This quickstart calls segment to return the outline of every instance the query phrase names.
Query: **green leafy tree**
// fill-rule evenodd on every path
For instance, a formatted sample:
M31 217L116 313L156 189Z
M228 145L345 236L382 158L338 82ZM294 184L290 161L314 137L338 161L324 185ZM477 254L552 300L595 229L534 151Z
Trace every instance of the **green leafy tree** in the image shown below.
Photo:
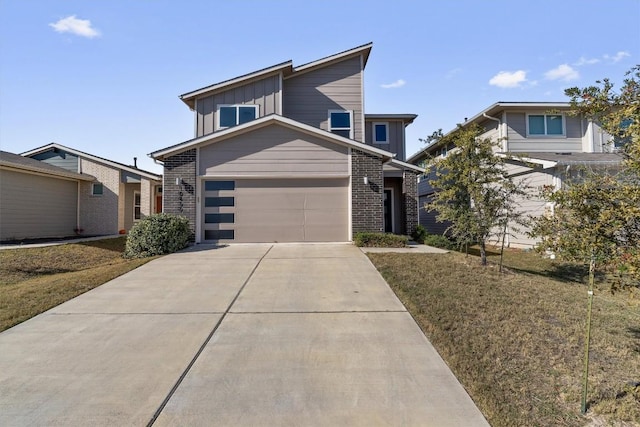
M516 211L516 196L525 196L526 192L524 187L514 182L505 167L506 158L495 155L501 142L481 137L484 131L481 127L475 125L464 128L460 126L454 131L444 136L440 130L428 138L426 142L437 141L444 146L455 146L443 159L430 159L430 165L436 169L436 178L429 181L436 191L433 198L426 206L427 210L437 212L436 219L440 222L450 222L447 232L457 241L463 244L476 243L480 246L481 264L486 266L486 243L489 237L505 229L505 221L515 221L520 217Z

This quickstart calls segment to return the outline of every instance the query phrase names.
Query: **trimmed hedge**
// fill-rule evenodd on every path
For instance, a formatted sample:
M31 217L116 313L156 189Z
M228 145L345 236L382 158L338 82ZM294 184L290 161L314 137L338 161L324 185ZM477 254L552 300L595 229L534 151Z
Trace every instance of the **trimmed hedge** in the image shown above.
M128 235L123 256L126 258L142 258L172 253L184 248L188 245L191 234L187 218L179 216L163 213L159 213L146 217L135 224L130 231Z
M389 233L359 232L354 234L353 240L355 245L359 247L386 247L397 248L406 247L408 242L408 237Z
M456 244L446 237L447 236L441 235L431 234L427 234L423 240L423 244L443 249L450 250L456 250Z

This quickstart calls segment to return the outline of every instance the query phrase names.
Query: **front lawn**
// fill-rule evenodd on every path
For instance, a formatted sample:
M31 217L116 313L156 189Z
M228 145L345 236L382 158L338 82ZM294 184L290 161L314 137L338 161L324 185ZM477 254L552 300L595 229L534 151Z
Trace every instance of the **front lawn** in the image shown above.
M0 251L0 331L7 329L74 297L98 286L147 262L153 258L128 260L122 258L126 237L38 248L7 249Z
M542 259L532 252L508 251L504 263L511 268L502 275L495 265L483 268L476 257L453 252L445 254L367 254L374 263L493 426L548 426L617 425L640 425L640 302L626 294L612 295L603 289L596 293L593 310L588 417L580 416L581 382L587 295L585 286L574 280L582 277L583 269ZM557 278L565 275L567 280Z

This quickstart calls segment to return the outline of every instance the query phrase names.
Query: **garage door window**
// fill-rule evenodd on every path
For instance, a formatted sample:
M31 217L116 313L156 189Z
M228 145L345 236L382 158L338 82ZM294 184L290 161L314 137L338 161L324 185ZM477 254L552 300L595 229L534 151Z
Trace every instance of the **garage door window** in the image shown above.
M213 213L211 214L205 214L205 224L221 224L223 223L228 224L233 224L235 221L235 217L234 213Z
M205 181L205 191L211 191L230 190L234 190L235 188L235 181Z
M235 206L235 198L233 197L206 197L205 200L205 207L216 207L231 206Z
M234 230L205 230L205 240L219 240L224 239L233 240L234 238Z

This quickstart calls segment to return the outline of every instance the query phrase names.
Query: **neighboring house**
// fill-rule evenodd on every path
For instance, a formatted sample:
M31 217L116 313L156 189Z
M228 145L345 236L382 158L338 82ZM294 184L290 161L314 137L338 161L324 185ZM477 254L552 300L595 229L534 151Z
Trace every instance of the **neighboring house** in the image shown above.
M364 114L363 74L372 45L368 44L296 67L289 61L181 95L181 100L195 113L195 138L149 154L155 159L164 162L164 212L185 215L189 219L196 242L284 242L351 241L354 231L412 233L417 225L417 177L424 169L405 162L405 128L418 116L411 114Z
M544 186L558 189L579 169L585 167L598 170L602 168L618 170L622 156L616 153L619 148L615 143L610 143L611 137L602 131L598 125L580 117L567 115L571 104L562 102L498 102L462 123L463 128L478 123L485 131L481 137L500 141L499 153L510 153L520 158L508 161L509 174L518 182L524 180L530 187L530 198L520 200L519 212L534 216L552 213L554 206L537 196ZM436 222L436 213L427 211L423 208L434 192L428 181L435 178L432 171L422 176L419 183L420 223L431 233L443 233L448 224ZM446 147L436 142L408 158L409 163L422 164L429 158L446 155L453 147ZM508 245L514 247L531 247L537 242L527 236L526 229L518 231L510 230L507 240Z
M55 143L47 145L22 153L24 157L36 160L42 163L56 166L70 172L95 177L91 182L85 181L80 182L78 188L78 227L84 235L110 235L129 230L137 220L162 210L162 176L157 174L139 169L136 165L130 166L119 163Z
M80 226L78 203L79 188L96 180L93 176L70 171L66 169L8 152L0 151L0 241L11 241L32 238L46 238L72 236Z

